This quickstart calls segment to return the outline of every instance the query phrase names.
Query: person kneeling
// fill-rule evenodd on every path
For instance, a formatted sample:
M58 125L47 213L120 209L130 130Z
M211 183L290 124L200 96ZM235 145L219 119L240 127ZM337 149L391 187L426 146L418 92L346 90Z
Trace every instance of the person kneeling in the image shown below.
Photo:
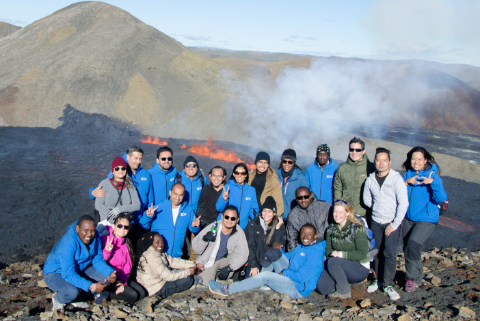
M163 237L157 232L149 232L142 237L138 242L137 247L137 255L140 257L137 270L137 282L141 284L148 292L149 296L157 295L165 298L175 293L181 292L190 288L195 282L194 276L197 271L197 265L193 262L172 257L163 251L164 245Z
M315 227L311 224L305 224L301 229L300 233L301 237L301 244L296 247L292 252L283 253L277 261L272 263L276 273L268 271L264 271L243 281L227 285L224 285L214 281L210 281L209 286L211 292L225 296L239 292L251 290L265 285L277 292L285 294L294 299L296 299L308 296L316 287L317 282L323 270L323 260L325 252L326 241L317 241L317 233ZM274 249L269 249L266 254L266 259L271 259L271 254ZM283 266L282 262L289 262ZM266 261L262 260L262 265Z

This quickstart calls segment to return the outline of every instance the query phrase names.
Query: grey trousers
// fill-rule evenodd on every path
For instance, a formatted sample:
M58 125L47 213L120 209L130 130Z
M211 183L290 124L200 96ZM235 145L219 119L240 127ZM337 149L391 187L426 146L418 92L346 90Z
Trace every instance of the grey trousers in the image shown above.
M208 286L209 286L209 281L211 280L215 280L216 275L218 270L228 265L231 259L227 256L215 262L211 267L207 268L201 273L199 275L203 280L203 285ZM233 276L233 272L232 271L229 275L229 279Z

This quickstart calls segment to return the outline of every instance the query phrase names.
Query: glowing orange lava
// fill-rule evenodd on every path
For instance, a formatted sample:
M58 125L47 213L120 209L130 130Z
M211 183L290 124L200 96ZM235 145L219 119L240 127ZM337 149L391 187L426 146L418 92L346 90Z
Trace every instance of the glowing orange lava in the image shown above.
M184 144L181 146L180 147L181 149L185 149L188 147Z
M148 136L148 137L144 139L140 139L140 142L164 146L168 144L168 141L166 140L162 140L159 138L158 137L152 138L152 136Z

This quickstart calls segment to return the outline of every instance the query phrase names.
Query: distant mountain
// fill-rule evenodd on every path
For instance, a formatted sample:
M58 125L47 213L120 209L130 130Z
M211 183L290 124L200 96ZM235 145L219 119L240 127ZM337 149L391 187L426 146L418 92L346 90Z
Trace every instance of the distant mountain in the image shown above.
M2 21L0 21L0 38L6 37L7 36L15 32L20 29L22 28Z

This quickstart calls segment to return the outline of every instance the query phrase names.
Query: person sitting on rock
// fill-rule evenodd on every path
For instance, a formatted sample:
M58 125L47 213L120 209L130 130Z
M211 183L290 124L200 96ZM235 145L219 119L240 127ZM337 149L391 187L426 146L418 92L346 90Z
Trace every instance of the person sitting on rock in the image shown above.
M269 249L262 261L262 265L266 266L276 264L274 267L275 272L267 271L263 271L256 275L239 282L227 285L221 284L213 280L209 281L209 289L213 293L225 296L239 292L251 290L265 285L279 293L285 294L294 299L297 299L308 296L316 288L317 282L323 270L323 261L325 253L325 241L318 241L315 227L311 224L305 224L300 231L302 243L295 248L292 252L286 253L273 249Z
M100 217L100 221L97 228L101 235L106 234L105 227L113 224L113 222L118 215L123 212L134 212L139 210L141 206L137 191L130 178L127 174L127 165L124 159L120 157L117 157L113 160L111 168L114 177L102 180L99 185L105 191L105 195L102 197L97 197L95 200L95 208L98 212Z
M226 280L233 276L233 272L242 268L247 261L249 253L248 245L244 232L237 224L239 220L238 211L236 207L232 206L228 206L224 211L222 215L222 219L206 226L194 239L192 245L193 249L198 255L196 262L199 264L199 269L204 271L198 275L202 278L203 285L208 286L209 281L217 278L221 280Z
M164 252L164 244L162 236L158 232L154 231L145 234L137 243L137 255L138 259L137 280L147 291L149 296L157 295L164 298L176 293L184 291L190 288L195 282L195 275L199 266L193 262L173 257Z
M370 270L370 261L368 257L368 240L365 228L362 224L354 215L354 209L352 205L344 200L337 200L334 204L334 210L333 215L335 223L332 223L327 230L326 237L326 255L328 259L325 262L325 270L318 281L317 290L321 295L328 295L332 298L346 299L351 297L351 293L350 284L359 283L367 278ZM355 224L353 231L354 233L352 238L352 224Z
M299 234L301 227L307 223L309 223L315 226L320 241L325 240L325 232L328 226L328 217L331 206L328 202L322 201L318 201L313 193L306 187L300 187L295 191L297 204L289 214L286 228L287 232L288 251L293 251L299 243Z
M286 231L282 217L278 217L276 214L276 206L274 198L269 195L262 206L262 210L259 215L249 222L245 230L245 234L248 244L249 249L248 266L246 270L246 277L254 276L262 271L271 269L266 267L262 267L261 262L264 257L267 250L271 248L279 250L285 246L286 238Z
M116 282L116 273L114 269L107 264L103 258L100 239L96 230L94 219L88 215L83 215L71 225L67 229L66 233L56 244L48 256L43 269L45 283L49 288L55 292L52 298L53 310L62 310L67 303L71 303L75 307L87 308L86 302L81 302L89 299L88 294L89 292L93 293L97 303L101 303L108 293L104 291L108 284Z
M101 236L101 241L103 252L103 257L106 262L115 269L117 277L117 282L106 289L110 292L110 299L123 300L130 303L140 300L147 295L146 290L129 276L131 276L132 268L135 264L135 255L132 243L128 236L131 229L132 216L127 213L120 213L115 220L113 225L106 227L108 234Z

